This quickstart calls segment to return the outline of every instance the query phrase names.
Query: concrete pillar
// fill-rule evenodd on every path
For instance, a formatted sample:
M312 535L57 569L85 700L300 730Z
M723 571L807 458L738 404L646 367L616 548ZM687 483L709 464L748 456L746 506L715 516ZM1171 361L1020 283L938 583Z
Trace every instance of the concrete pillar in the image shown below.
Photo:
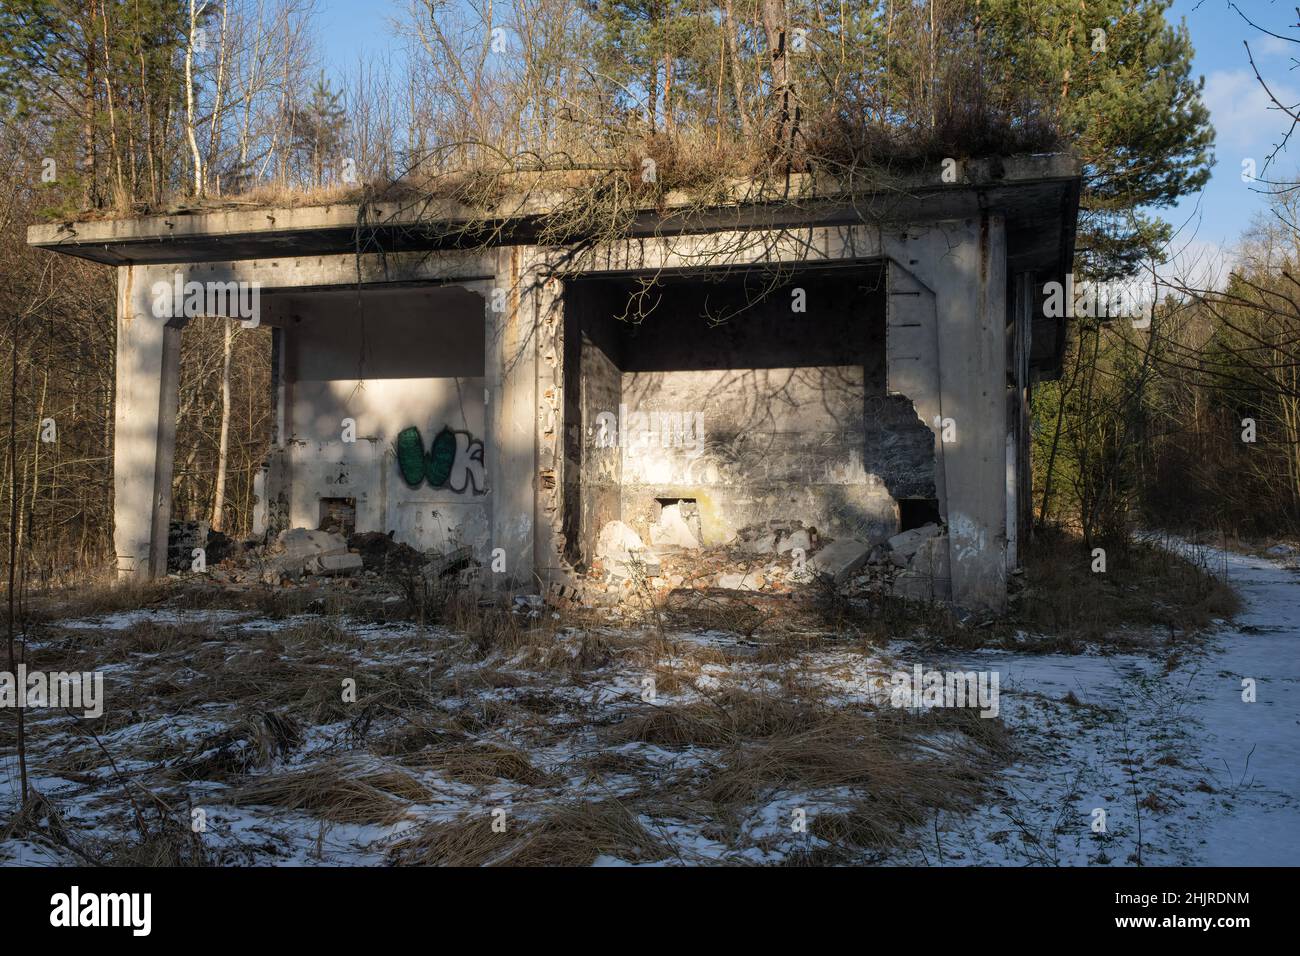
M537 473L536 424L537 409L536 326L541 291L530 252L521 246L499 249L497 275L485 290L485 335L486 439L484 443L487 475L490 534L489 561L501 548L505 562L504 574L494 574L491 580L508 589L536 590L534 548Z
M573 573L566 557L567 545L564 523L565 446L566 414L566 355L564 322L565 306L561 281L541 274L536 296L538 315L536 325L537 347L537 391L538 399L536 420L537 470L537 498L534 543L534 566L543 586L569 582Z
M174 267L125 266L118 269L114 466L114 542L119 578L145 579L165 575L178 398L181 322L154 315L151 287L156 280L170 281Z
M886 351L887 389L891 395L900 395L910 400L921 421L934 432L935 489L940 515L947 513L945 444L941 440L944 415L941 369L942 363L935 292L892 258L886 261ZM939 563L941 571L932 582L933 597L938 600L951 600L951 577L942 570L950 566L950 560Z
M1006 477L1007 451L1006 374L1006 252L1004 220L999 214L987 213L975 218L910 227L903 235L885 237L886 255L907 266L907 271L934 296L935 341L937 347L939 424L926 420L941 440L947 424L951 440L943 442L937 464L942 468L941 505L949 533L952 601L963 608L998 611L1005 607L1007 567Z
M292 396L287 363L287 349L291 332L286 326L272 326L271 373L271 438L267 458L255 479L255 501L252 532L259 535L269 533L275 535L289 527L289 506L291 487L290 457L288 453ZM272 318L281 319L272 301L265 304L264 309Z
M940 335L957 346L945 356L944 389L956 399L944 405L961 409L957 442L951 443L948 458L949 535L953 567L953 601L962 607L1000 611L1006 607L1007 566L1006 509L1006 391L1007 369L1006 332L1006 251L1004 221L1001 215L989 213L978 219L974 246L976 285L972 313L958 317L949 313Z

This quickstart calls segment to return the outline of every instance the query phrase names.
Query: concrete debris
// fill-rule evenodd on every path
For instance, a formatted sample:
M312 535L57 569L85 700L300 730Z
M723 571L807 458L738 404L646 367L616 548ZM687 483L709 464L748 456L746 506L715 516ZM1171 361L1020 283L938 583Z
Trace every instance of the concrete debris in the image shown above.
M891 587L891 592L894 596L911 600L931 600L935 597L936 583L932 578L917 571L909 570L903 570L894 577Z
M664 505L650 536L663 551L648 547L633 528L621 521L609 521L600 532L596 557L585 574L549 584L543 593L518 595L513 601L514 612L533 618L551 611L605 608L616 617L646 607L647 598L664 606L673 595L693 593L768 607L811 587L821 578L849 599L885 595L914 600L940 599L948 593L950 577L948 539L942 527L930 524L873 544L849 537L828 541L794 518L743 528L728 546L703 547L694 525L698 516L678 502ZM470 546L422 552L393 540L392 533L365 532L348 537L322 530L299 528L286 530L268 544L235 543L227 559L207 568L210 581L237 587L255 586L372 588L381 594L408 588L411 577L440 588L450 579L469 589L482 584L479 565ZM183 528L177 543L191 544L193 530Z
M832 579L837 584L842 584L856 571L865 564L873 546L865 542L849 537L832 541L809 558L807 564L814 574L823 575Z
M415 570L421 568L428 559L425 554L408 545L394 540L394 532L385 533L377 532L364 532L351 535L348 539L348 550L360 553L366 568L380 572L389 571Z
M774 519L765 524L749 526L740 530L737 536L737 543L742 550L751 554L785 554L801 548L806 555L817 545L816 529L806 528L800 519Z
M747 573L737 572L720 574L717 581L717 586L724 589L733 590L743 590L758 591L763 589L766 584L766 577L760 572Z
M393 539L393 533L366 532L345 536L320 529L295 528L284 531L269 542L250 541L230 543L219 563L209 560L205 577L213 583L238 588L260 585L285 588L323 586L372 590L381 595L408 591L410 579L423 577L430 586L454 577L458 585L468 588L478 586L478 566L471 547L459 547L446 552L431 550L423 553ZM183 571L192 570L188 562Z
M657 548L675 547L689 549L700 549L699 521L698 510L683 510L688 507L679 502L663 506L658 522L650 527L650 537L652 546Z
M304 568L305 573L329 576L349 574L360 570L364 565L362 557L358 554L345 552L340 554L320 554L308 561Z
M930 600L941 599L948 593L950 580L948 539L946 535L937 535L928 538L919 546L904 570L894 580L892 592L895 596L915 600Z
M939 534L942 530L937 524L928 523L919 527L902 532L888 539L889 549L895 554L900 555L907 559L911 559L924 542Z
M347 539L341 535L329 532L293 527L280 533L272 550L272 564L275 569L285 574L299 574L306 571L308 564L318 557L348 554Z
M911 599L942 598L948 591L948 540L941 527L927 528L900 541L905 549L917 545L909 559L883 541L873 545L850 537L831 542L819 538L816 530L794 519L742 528L728 545L695 549L668 547L657 555L643 547L635 531L620 522L608 522L602 534L603 553L580 579L547 593L548 603L557 608L603 608L612 618L643 613L647 607L672 608L684 594L717 598L730 595L737 600L768 600L794 597L822 578L848 598L895 595ZM637 555L654 558L645 575L632 576L623 565ZM762 551L768 541L776 542L771 551Z
M791 552L795 550L801 550L806 555L813 548L811 534L807 529L800 528L783 537L776 547L776 552L782 554Z
M654 551L646 548L637 532L622 521L614 520L606 523L599 534L597 546L597 557L607 571L623 578L657 575L661 568L660 560Z
M425 560L421 572L426 579L431 580L467 569L473 561L473 550L469 546L464 546L445 553L434 551L427 551L424 555Z
M937 536L928 539L918 548L910 563L912 569L931 576L945 579L949 577L949 555L948 540L946 536Z

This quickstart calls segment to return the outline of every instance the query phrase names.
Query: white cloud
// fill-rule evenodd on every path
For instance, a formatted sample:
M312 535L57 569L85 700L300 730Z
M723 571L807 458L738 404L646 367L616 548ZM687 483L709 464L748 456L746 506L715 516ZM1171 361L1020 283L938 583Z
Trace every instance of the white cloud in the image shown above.
M1175 240L1166 261L1157 267L1156 272L1162 282L1178 287L1198 289L1222 288L1226 283L1229 273L1238 266L1239 256L1236 250L1216 242L1192 238L1184 241Z
M1211 119L1216 131L1216 144L1220 160L1236 167L1246 157L1254 158L1261 167L1265 158L1289 127L1290 119L1275 106L1250 69L1212 72L1206 79L1203 98L1211 113ZM1300 92L1283 82L1268 79L1273 92L1281 101L1289 106L1300 102Z
M1286 56L1300 56L1300 44L1287 38L1269 35L1264 35L1257 40L1250 40L1252 50L1271 57Z

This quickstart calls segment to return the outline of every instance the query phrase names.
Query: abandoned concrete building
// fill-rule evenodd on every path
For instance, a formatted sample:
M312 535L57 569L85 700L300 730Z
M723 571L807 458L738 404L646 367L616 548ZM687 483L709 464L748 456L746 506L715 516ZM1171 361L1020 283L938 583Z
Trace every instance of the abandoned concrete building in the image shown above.
M943 530L929 550L929 594L969 609L1001 609L1029 511L1029 389L1060 371L1065 320L1043 316L1041 288L1071 269L1079 189L1079 165L1064 155L966 161L956 182L920 173L868 190L798 188L680 212L670 201L638 217L630 235L575 248L540 244L546 204L535 197L493 213L494 243L451 241L468 210L422 202L282 208L229 207L128 219L33 226L30 244L115 266L118 278L115 464L115 549L123 576L164 573L171 504L181 330L189 313L178 299L193 287L256 290L256 321L272 329L273 434L259 492L258 529L317 528L327 515L344 514L356 531L383 531L421 550L468 544L505 586L536 592L590 565L609 527L628 527L653 548L666 511L702 547L727 544L745 529L794 518L826 543L851 542L846 559L903 531L933 523ZM170 290L172 307L159 309L160 290Z

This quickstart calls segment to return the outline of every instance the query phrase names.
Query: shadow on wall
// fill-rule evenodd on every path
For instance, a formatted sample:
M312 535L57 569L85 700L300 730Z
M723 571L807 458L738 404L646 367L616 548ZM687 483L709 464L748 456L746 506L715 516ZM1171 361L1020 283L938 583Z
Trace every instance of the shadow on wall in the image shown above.
M689 499L698 503L705 544L723 544L741 528L773 519L797 518L829 535L881 540L899 530L898 498L934 499L934 436L906 398L885 394L884 299L873 279L841 274L799 277L723 325L710 326L705 314L746 301L744 286L675 280L666 287L656 310L636 327L616 321L629 293L627 284L604 281L574 288L568 337L568 391L566 514L573 558L591 554L595 536L607 521L621 519L644 533L658 515L662 500ZM806 311L791 310L797 288Z

